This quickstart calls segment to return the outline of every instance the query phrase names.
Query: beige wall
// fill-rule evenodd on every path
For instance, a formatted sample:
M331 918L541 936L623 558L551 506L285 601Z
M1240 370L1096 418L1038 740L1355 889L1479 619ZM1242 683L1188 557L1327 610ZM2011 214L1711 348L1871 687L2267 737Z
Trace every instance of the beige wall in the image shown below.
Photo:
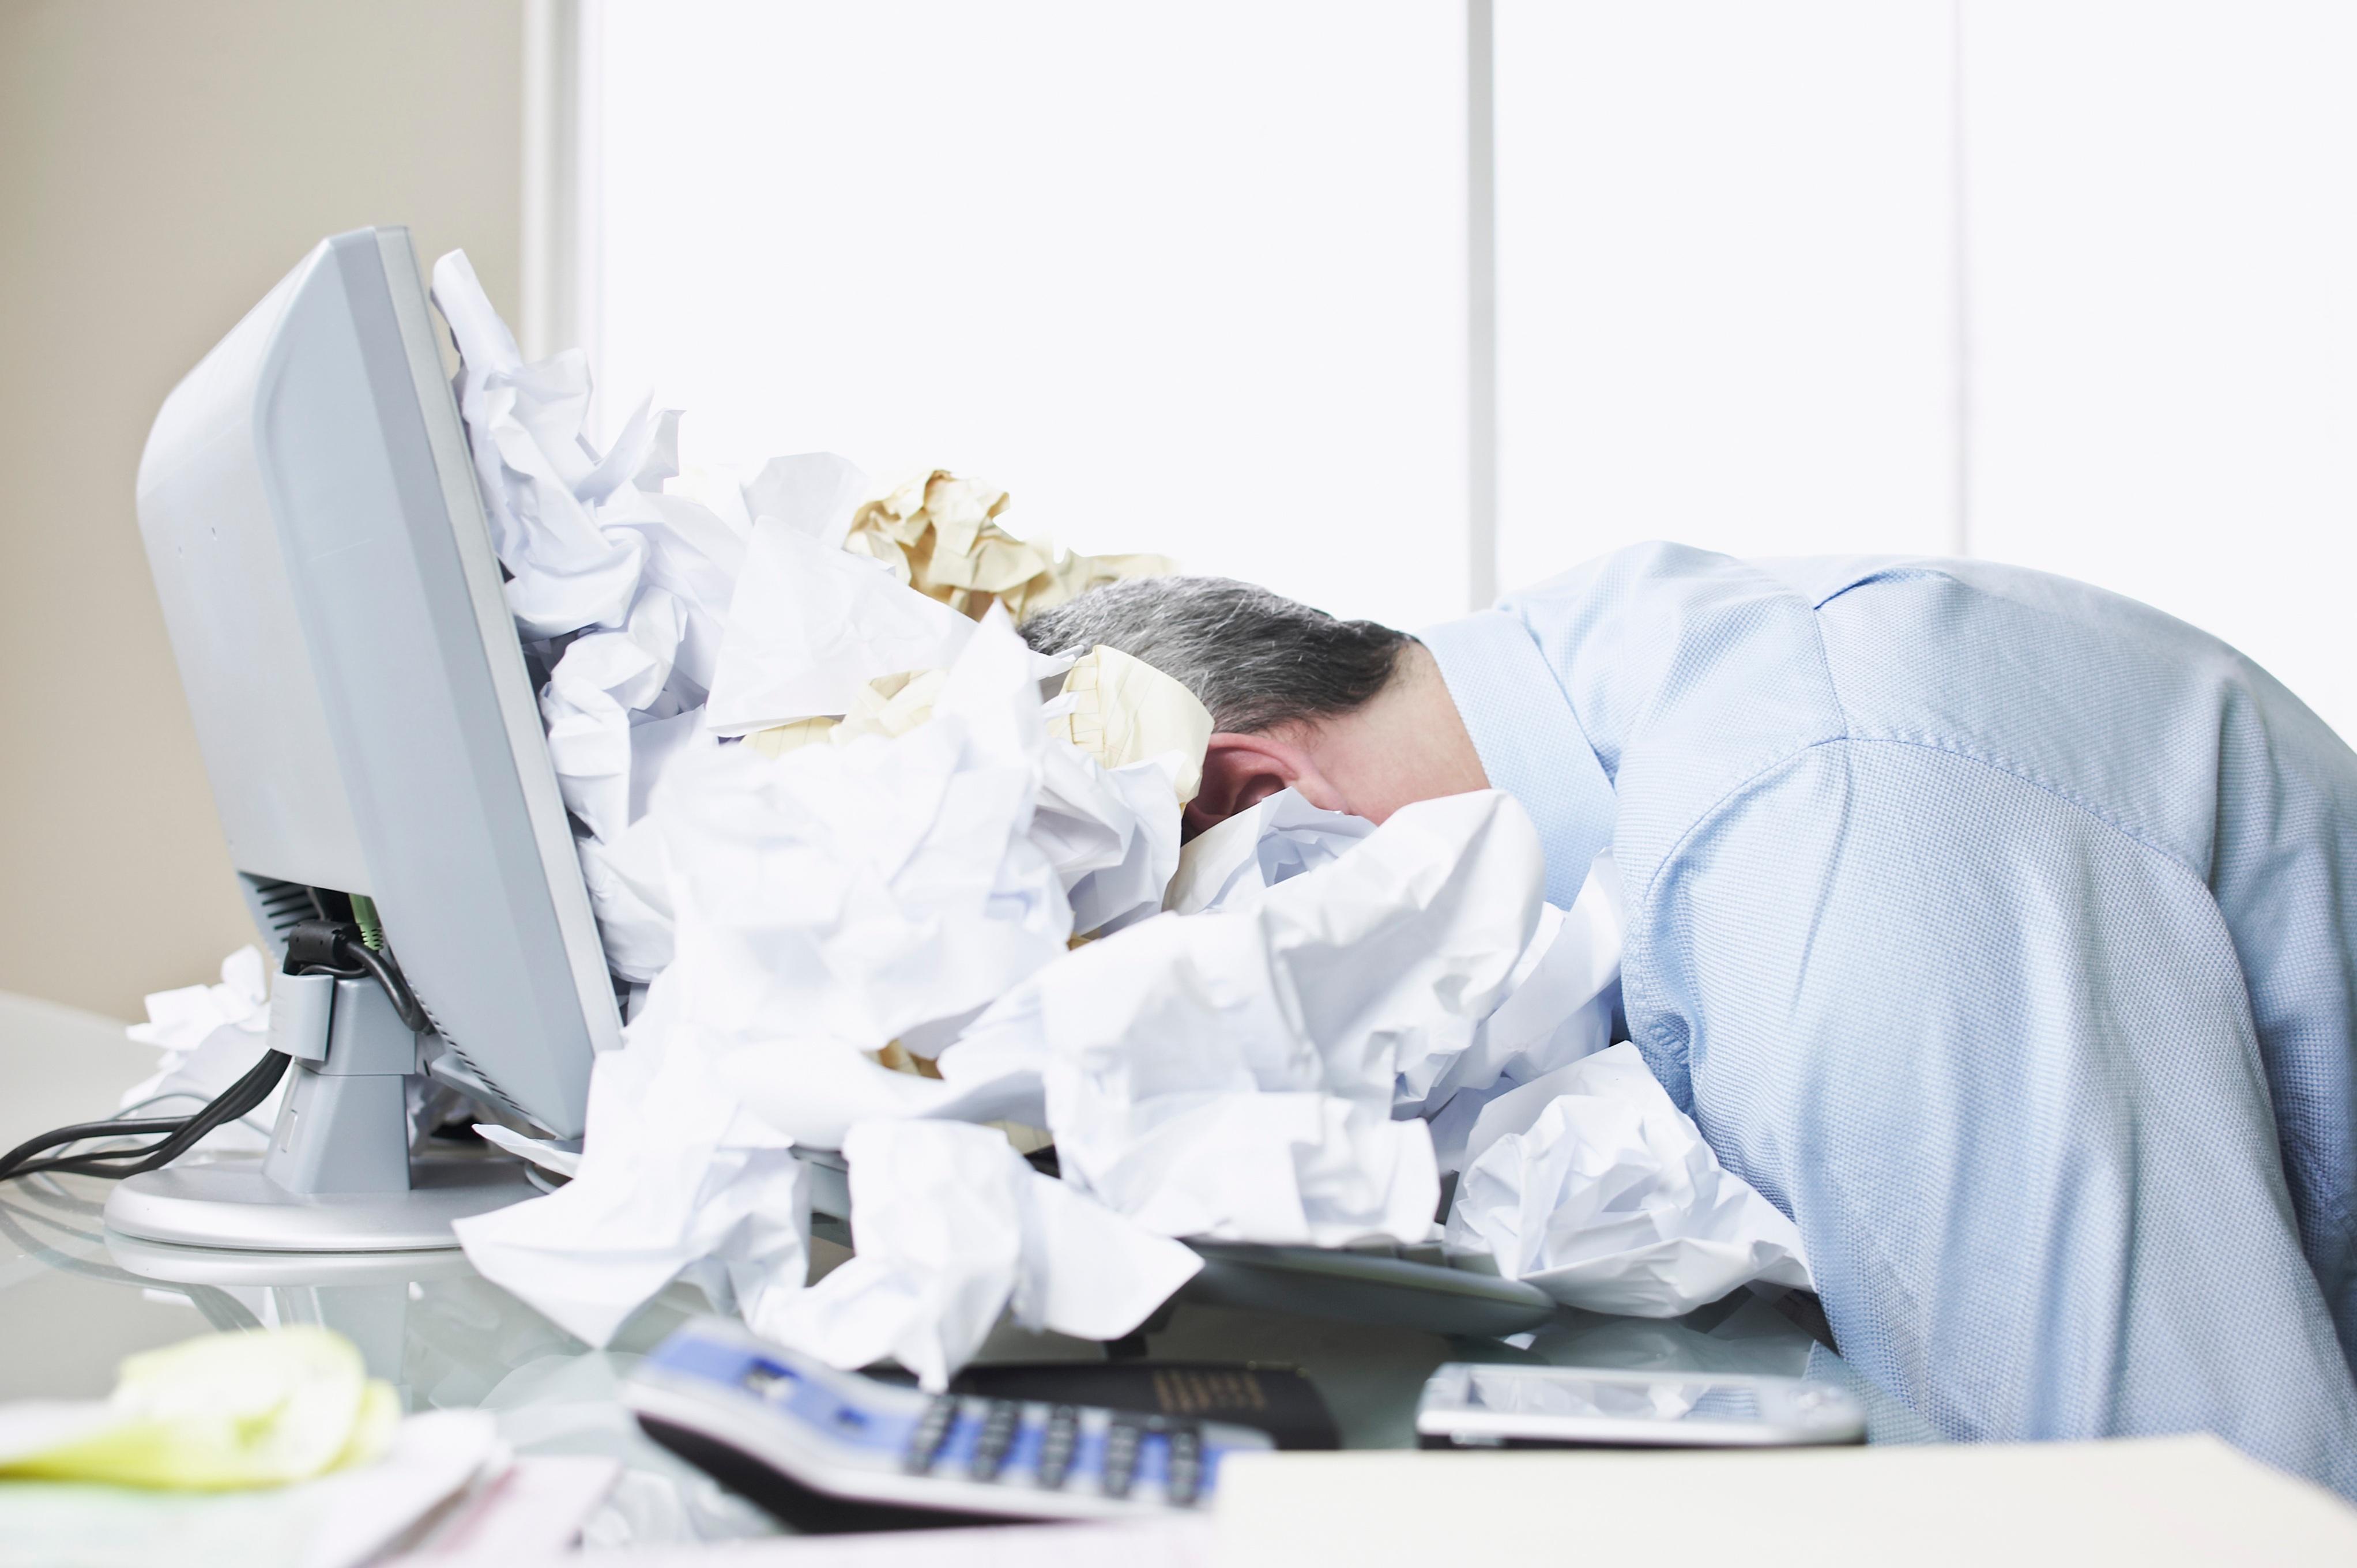
M210 979L221 955L252 935L227 860L136 532L132 494L136 463L153 413L176 380L321 236L370 223L410 224L423 261L464 245L495 303L514 318L522 226L522 0L0 0L0 987L135 1019L144 992Z

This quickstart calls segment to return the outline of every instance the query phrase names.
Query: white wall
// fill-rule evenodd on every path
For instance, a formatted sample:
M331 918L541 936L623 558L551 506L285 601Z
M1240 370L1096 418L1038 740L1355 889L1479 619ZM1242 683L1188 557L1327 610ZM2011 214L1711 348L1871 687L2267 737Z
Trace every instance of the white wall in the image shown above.
M0 638L0 988L135 1018L143 993L211 979L222 954L253 936L225 854L136 530L132 496L137 458L155 412L170 386L321 236L372 222L412 224L424 257L464 244L497 303L513 307L520 227L521 9L514 0L258 0L204 5L177 0L16 0L0 7L0 577L7 595Z
M2357 651L2349 608L2357 561L2357 5L2310 0L2152 4L2138 0L1974 0L1965 31L1972 287L1971 537L1975 552L2102 582L2222 636L2273 670L2347 737L2357 737Z
M1500 0L1498 49L1501 583L1526 584L1620 544L1663 537L1739 554L1951 549L1956 529L1954 244L1949 16L1945 5L1873 0L1695 0L1647 5Z

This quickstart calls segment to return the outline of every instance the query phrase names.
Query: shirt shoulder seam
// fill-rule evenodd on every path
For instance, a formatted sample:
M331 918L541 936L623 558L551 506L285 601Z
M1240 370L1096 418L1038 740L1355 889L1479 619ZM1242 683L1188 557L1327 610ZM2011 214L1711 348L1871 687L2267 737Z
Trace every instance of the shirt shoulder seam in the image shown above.
M2133 843L2181 869L2207 892L2207 877L2189 858L2150 832L2074 789L2007 757L1942 736L1902 732L1866 735L1852 734L1843 738L1861 744L1904 746L1946 753L2003 773L2067 803Z
M2008 758L1939 736L1890 733L1867 736L1846 730L1844 734L1815 738L1770 761L1732 785L1695 818L1656 864L1638 903L1649 908L1663 876L1687 847L1737 800L1778 771L1812 752L1827 746L1850 744L1902 746L1944 753L2004 774L2068 804L2138 846L2179 867L2208 892L2206 877L2181 854L2082 795Z

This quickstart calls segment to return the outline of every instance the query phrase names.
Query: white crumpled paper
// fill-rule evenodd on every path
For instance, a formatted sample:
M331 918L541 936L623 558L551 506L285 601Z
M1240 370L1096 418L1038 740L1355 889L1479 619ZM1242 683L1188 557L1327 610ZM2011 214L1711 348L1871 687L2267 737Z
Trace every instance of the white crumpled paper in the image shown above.
M443 255L434 268L433 295L463 360L457 390L496 552L511 575L506 588L510 606L526 637L546 639L590 626L623 626L640 584L644 543L633 533L608 538L593 516L596 505L629 482L655 448L659 424L644 408L632 417L622 439L603 459L584 438L592 390L586 356L576 350L527 366L507 328L491 307L463 251Z
M831 452L774 457L737 489L748 528L772 518L800 529L830 548L842 549L855 510L869 485L867 476L849 460Z
M1622 890L1609 850L1598 853L1571 909L1544 904L1535 927L1515 967L1507 997L1480 1026L1470 1046L1461 1051L1432 1051L1403 1059L1395 1099L1396 1111L1430 1117L1443 1170L1461 1168L1460 1149L1472 1115L1491 1096L1602 1049L1610 1042L1623 943Z
M945 1080L997 1078L1024 1066L1039 1073L1065 1177L1149 1229L1169 1235L1322 1246L1381 1235L1409 1243L1428 1238L1439 1196L1430 1138L1422 1122L1392 1119L1401 1055L1466 1047L1501 996L1538 917L1544 863L1534 828L1512 798L1487 790L1405 807L1348 855L1271 887L1243 909L1150 918L1049 966L990 1009L940 1060Z
M1630 1044L1622 1043L1527 1083L1490 1102L1475 1123L1445 1237L1452 1251L1488 1252L1506 1277L1526 1281L1560 1302L1600 1312L1662 1317L1688 1313L1751 1281L1813 1289L1798 1229L1758 1192L1722 1167L1693 1122L1677 1110Z
M1166 757L1172 772L1177 799L1183 807L1200 792L1202 762L1215 725L1211 713L1189 688L1148 664L1110 646L1100 645L1074 658L1056 697L1042 710L1051 733L1113 768L1153 757Z
M842 1368L859 1368L888 1357L918 1375L922 1387L938 1391L974 1354L1008 1307L1021 1326L1105 1341L1130 1333L1201 1266L1201 1259L1184 1246L1141 1228L1027 1164L996 1131L954 1121L889 1121L860 1122L845 1138L856 1254L808 1291L780 1301L755 1326Z
M1203 831L1185 845L1164 907L1180 915L1242 907L1275 884L1338 859L1375 829L1367 819L1319 809L1288 788Z
M736 1311L757 1327L778 1296L802 1288L808 1266L808 1171L781 1135L742 1109L712 1073L713 1042L699 1030L651 1020L630 1026L622 1050L600 1056L593 1070L582 1156L575 1178L553 1194L455 1223L469 1262L482 1273L590 1345L606 1345L633 1312L684 1271L719 1309Z
M807 1266L806 1172L789 1149L813 1114L848 1121L810 1073L789 1072L797 1117L756 1118L719 1064L753 1045L781 1064L815 1057L856 1082L897 1077L860 1055L913 1024L967 1011L1062 950L1071 916L1046 858L1019 836L1028 819L1031 752L1043 743L1025 649L1006 627L983 628L945 686L933 721L905 736L766 757L741 746L695 749L661 784L647 822L662 837L676 913L675 952L620 1052L596 1063L579 1176L558 1193L461 1224L459 1238L478 1268L591 1343L604 1344L634 1309L692 1264L707 1288L759 1330L773 1294L801 1290Z
M766 757L745 746L691 747L663 777L641 828L660 836L676 950L618 1053L597 1062L579 1176L558 1194L464 1224L460 1240L480 1270L594 1344L609 1338L631 1310L684 1269L763 1333L803 1277L802 1197L788 1145L836 1148L855 1123L883 1118L1030 1119L1043 1114L1035 1071L952 1084L887 1069L872 1058L888 1042L943 1041L991 1000L1065 954L1072 917L1055 858L1032 837L1037 804L1054 768L1074 769L1108 811L1125 809L1099 765L1046 735L1029 652L997 610L974 629L924 723L896 737L873 736ZM1167 773L1149 767L1168 818L1160 829L1175 846L1177 809ZM1061 1226L1041 1257L1084 1275L1099 1264L1053 1251ZM1115 839L1138 830L1124 819L1098 826Z
M859 687L877 677L951 665L977 623L898 581L883 564L825 542L815 532L767 517L757 524L736 589L705 722L716 735L738 735L815 715L839 715L852 711Z
M641 595L622 631L594 631L573 639L558 660L541 698L551 757L567 809L601 842L614 842L642 811L660 768L692 733L693 711L656 716L656 703L664 697L686 621L682 605L666 591L651 587Z
M1608 851L1598 854L1572 910L1542 904L1500 1004L1468 1039L1452 1032L1405 1046L1397 1062L1394 1113L1431 1116L1443 1171L1458 1168L1451 1155L1487 1096L1601 1049L1609 1043L1622 946L1623 916L1618 872ZM1366 819L1319 810L1288 789L1203 832L1185 846L1166 905L1178 914L1247 908L1271 887L1340 859L1375 829Z
M612 970L625 980L644 984L669 961L672 937L661 852L652 834L638 832L655 781L672 760L696 742L708 693L717 680L734 598L748 567L748 547L781 532L856 571L880 572L840 547L866 477L832 453L775 457L749 480L710 489L714 504L664 489L678 474L677 413L641 404L603 454L587 435L592 391L586 360L576 349L527 365L460 251L436 263L433 293L463 358L457 391L510 604L527 650L548 671L540 702L564 802L584 829L576 844ZM963 618L895 584L899 600L861 602L860 613L873 619L890 608Z
M692 1015L739 1038L791 1037L868 1052L928 1026L971 1015L1025 976L1064 952L1072 917L1052 862L1028 837L1046 739L1028 650L1001 615L979 628L952 668L928 722L898 737L862 736L842 746L804 746L771 760L739 746L702 752L667 781L661 808L679 907L680 964L687 964L691 922L702 945L693 956Z
M625 981L642 985L649 983L671 963L674 951L670 861L660 827L642 815L609 843L593 838L577 840L576 847L596 913L608 969ZM679 747L683 751L710 742L699 739L697 715L688 714L680 719L691 732Z
M269 961L260 948L246 944L226 957L220 967L221 983L184 987L148 994L144 1000L148 1020L125 1027L127 1038L162 1050L156 1072L124 1093L120 1106L125 1112L166 1099L188 1101L188 1107L158 1105L155 1114L176 1114L213 1100L253 1069L268 1047ZM199 1146L210 1152L260 1152L265 1149L285 1087L285 1080L246 1117L216 1129Z
M1071 906L1075 932L1108 934L1157 913L1181 854L1177 755L1164 754L1109 769L1071 746L1053 739L1042 751L1039 789L1030 835L1054 865Z

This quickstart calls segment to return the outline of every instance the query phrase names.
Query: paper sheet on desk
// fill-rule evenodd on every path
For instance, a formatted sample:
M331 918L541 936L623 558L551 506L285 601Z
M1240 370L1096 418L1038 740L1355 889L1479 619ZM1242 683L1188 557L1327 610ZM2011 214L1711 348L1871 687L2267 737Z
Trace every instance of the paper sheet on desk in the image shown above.
M630 1568L1214 1568L1214 1521L1207 1515L1183 1511L1164 1517L1107 1522L996 1525L798 1537L731 1545L724 1555L704 1546L637 1550L616 1565ZM579 1555L507 1562L500 1568L584 1568ZM1314 1561L1305 1554L1287 1564Z
M1662 1568L1717 1568L1734 1559L1752 1568L1880 1568L1894 1562L1959 1568L1992 1563L2135 1563L2140 1568L2357 1561L2357 1512L2330 1494L2241 1455L2209 1434L2072 1443L1902 1444L1760 1451L1275 1454L1242 1456L1222 1471L1216 1561L1224 1568L1294 1568L1303 1563L1534 1563L1566 1557L1566 1520L1576 1520L1581 1560ZM1685 1524L1698 1509L1758 1526L1738 1553L1719 1531ZM1401 1497L1446 1498L1447 1508L1399 1508Z
M402 1421L383 1458L367 1466L270 1490L207 1495L54 1483L0 1484L0 1568L46 1568L69 1562L81 1568L148 1568L163 1563L177 1568L353 1568L374 1558L425 1514L468 1485L498 1454L495 1421L479 1411L425 1412Z
M1798 1229L1754 1189L1723 1168L1694 1123L1674 1106L1631 1045L1623 1043L1529 1082L1490 1102L1474 1123L1446 1234L1452 1249L1491 1253L1503 1275L1530 1283L1561 1302L1600 1312L1663 1318L1692 1311L1753 1280L1813 1289Z
M384 1451L400 1419L399 1396L391 1384L370 1377L359 1350L343 1337L314 1325L290 1325L264 1331L207 1334L124 1358L112 1395L103 1402L21 1402L0 1405L0 1478L97 1483L148 1488L207 1491L274 1487L371 1462Z

